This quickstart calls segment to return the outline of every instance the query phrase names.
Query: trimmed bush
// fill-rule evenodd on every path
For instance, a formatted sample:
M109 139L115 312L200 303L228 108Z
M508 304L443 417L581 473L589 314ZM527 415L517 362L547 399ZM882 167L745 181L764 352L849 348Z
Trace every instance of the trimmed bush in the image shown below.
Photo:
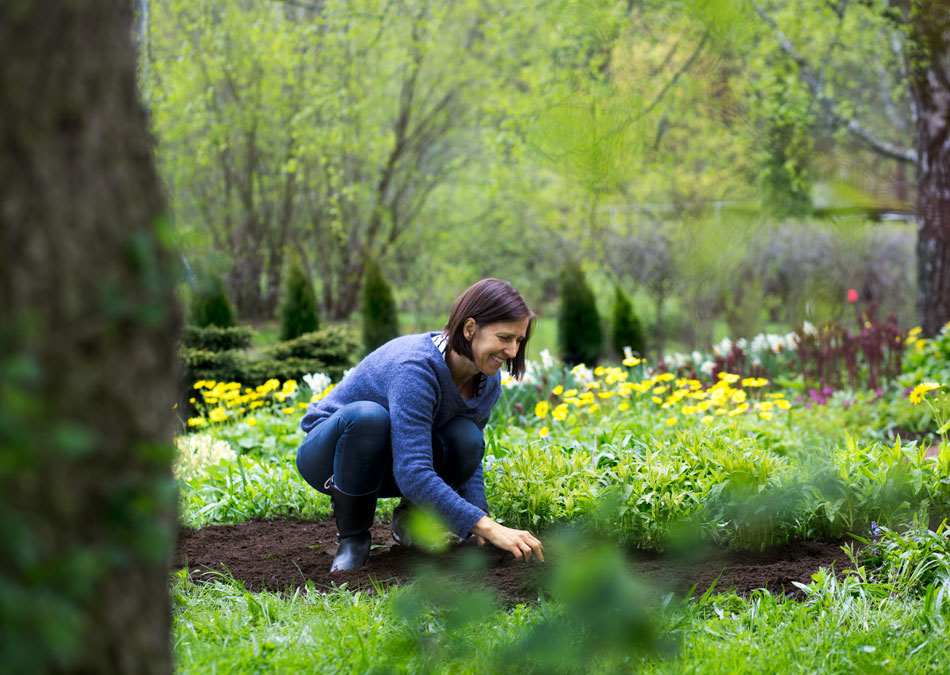
M236 349L245 349L250 346L254 333L253 329L247 326L238 326L224 328L212 325L207 327L185 326L180 337L181 346L194 349L221 352Z
M558 316L558 340L561 356L565 363L573 365L583 363L589 366L595 366L602 356L603 342L603 333L595 298L587 283L583 271L577 263L568 263L560 274L560 304Z
M231 350L218 352L209 350L183 347L179 349L179 356L182 366L181 378L186 387L190 387L193 383L200 380L228 381L241 381L245 374L247 359L240 351Z
M316 298L313 287L296 257L288 269L283 298L280 309L281 329L280 334L281 340L291 340L304 334L316 331L319 327L319 321L316 305Z
M233 326L235 322L235 312L225 292L223 284L219 277L212 276L205 279L200 289L195 293L190 308L190 322L199 327L216 326L224 328Z
M360 345L353 331L341 326L328 326L322 330L306 334L294 339L275 344L262 351L263 359L285 360L293 358L319 360L330 366L341 366L348 368L355 364L358 358Z
M643 327L633 308L632 304L629 299L619 286L615 286L615 294L612 309L612 314L610 338L611 346L615 354L619 355L623 354L624 347L630 347L634 353L642 356L645 352L645 343Z
M398 312L390 285L385 278L377 261L371 259L367 264L361 296L362 328L363 347L367 354L394 338L400 335Z

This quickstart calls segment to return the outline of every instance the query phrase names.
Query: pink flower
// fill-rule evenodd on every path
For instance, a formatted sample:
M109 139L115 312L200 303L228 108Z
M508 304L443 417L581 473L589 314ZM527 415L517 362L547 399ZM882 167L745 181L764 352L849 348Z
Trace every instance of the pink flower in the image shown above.
M847 298L849 303L854 303L858 301L858 292L854 289L849 289L848 291Z

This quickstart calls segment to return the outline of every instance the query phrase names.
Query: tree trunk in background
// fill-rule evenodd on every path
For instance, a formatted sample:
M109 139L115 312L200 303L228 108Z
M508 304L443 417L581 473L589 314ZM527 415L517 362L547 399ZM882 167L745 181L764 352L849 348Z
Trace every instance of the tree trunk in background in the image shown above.
M950 9L945 0L920 0L909 7L912 38L909 42L910 88L918 113L916 136L918 194L917 199L918 234L917 250L918 270L918 317L925 336L932 336L950 320Z
M162 216L165 210L135 78L132 2L125 0L36 0L0 3L0 143L0 331L0 609L0 661L8 672L170 673L168 572L175 528L175 496L169 468L175 421L175 338L179 320L174 298L173 261Z

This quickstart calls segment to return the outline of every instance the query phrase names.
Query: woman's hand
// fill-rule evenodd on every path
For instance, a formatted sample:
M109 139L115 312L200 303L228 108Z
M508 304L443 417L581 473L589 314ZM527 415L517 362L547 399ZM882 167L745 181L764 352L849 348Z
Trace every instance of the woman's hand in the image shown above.
M470 531L481 544L485 539L497 547L510 552L518 559L529 560L534 553L541 562L544 562L542 543L530 533L526 531L508 528L494 521L487 516L483 516Z

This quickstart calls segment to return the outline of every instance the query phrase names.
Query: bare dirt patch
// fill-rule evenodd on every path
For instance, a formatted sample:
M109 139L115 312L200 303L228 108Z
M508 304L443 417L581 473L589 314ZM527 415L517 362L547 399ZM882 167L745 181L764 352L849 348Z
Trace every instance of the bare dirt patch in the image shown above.
M187 568L195 581L219 578L222 571L243 582L248 590L292 590L306 587L309 580L318 591L346 585L347 589L367 592L412 580L426 564L444 570L461 569L463 557L479 547L469 543L458 543L439 555L406 549L393 543L388 524L375 524L372 530L374 545L367 567L357 571L328 573L337 545L334 521L312 522L279 520L261 521L180 531L174 561L175 569ZM630 571L648 586L661 591L685 594L695 586L694 594L702 594L714 583L716 591L734 590L744 595L762 587L777 595L801 598L802 594L791 582L808 583L819 568L832 568L839 573L851 564L841 548L843 541L799 541L755 553L728 551L714 547L692 551L688 557L632 553L629 557ZM480 572L467 574L481 586L492 589L507 602L537 601L543 585L543 570L556 561L549 560L547 564L518 562L509 553L487 546L479 550L483 557Z

